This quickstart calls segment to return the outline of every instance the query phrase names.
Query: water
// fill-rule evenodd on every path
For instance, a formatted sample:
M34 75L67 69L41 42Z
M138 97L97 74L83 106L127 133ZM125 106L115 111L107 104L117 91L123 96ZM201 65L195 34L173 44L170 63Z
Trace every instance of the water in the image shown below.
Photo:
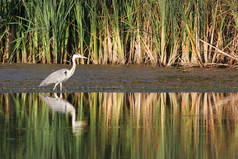
M1 158L22 158L26 159L49 158L156 158L174 158L178 159L193 158L238 158L238 112L237 108L238 104L238 93L70 93L58 94L18 93L16 94L0 94L0 154Z

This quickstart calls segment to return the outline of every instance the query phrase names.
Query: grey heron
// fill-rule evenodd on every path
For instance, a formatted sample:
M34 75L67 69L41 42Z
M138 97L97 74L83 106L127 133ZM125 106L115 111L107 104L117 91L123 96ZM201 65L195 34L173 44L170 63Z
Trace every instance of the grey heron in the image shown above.
M76 58L87 58L83 56L78 53L75 53L73 56L72 60L73 64L72 68L70 70L66 69L61 69L56 71L52 73L47 77L40 83L39 87L43 86L47 86L51 84L55 84L54 88L53 89L54 91L56 87L59 83L60 85L60 89L62 92L62 82L64 82L72 76L75 71L76 67L76 61L75 63Z

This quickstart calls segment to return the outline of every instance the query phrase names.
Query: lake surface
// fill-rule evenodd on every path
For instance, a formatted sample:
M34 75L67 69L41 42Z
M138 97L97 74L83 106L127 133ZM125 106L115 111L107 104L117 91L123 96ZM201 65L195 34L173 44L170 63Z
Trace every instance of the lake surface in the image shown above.
M47 93L0 93L0 154L1 158L22 158L26 159L49 158L156 158L174 158L178 159L195 158L209 159L216 158L238 158L238 93L202 93L188 92L166 93L162 92L158 93L130 93L93 92L89 93L65 93L61 94Z

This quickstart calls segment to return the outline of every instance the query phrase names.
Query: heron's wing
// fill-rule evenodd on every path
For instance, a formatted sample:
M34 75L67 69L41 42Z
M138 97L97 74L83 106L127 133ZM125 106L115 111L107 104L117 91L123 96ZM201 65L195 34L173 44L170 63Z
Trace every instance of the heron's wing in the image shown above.
M59 70L58 70L52 73L41 82L39 86L41 87L42 86L48 86L46 85L62 82L64 81L69 78L68 77L67 75L69 71L68 69L61 69Z

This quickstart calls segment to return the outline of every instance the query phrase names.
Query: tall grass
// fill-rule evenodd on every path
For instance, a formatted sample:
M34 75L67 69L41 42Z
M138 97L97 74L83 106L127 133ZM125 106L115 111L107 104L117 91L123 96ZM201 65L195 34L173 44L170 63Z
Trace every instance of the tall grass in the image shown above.
M221 0L215 1L211 0L187 1L147 0L110 1L88 0L84 1L78 0L52 0L48 1L44 0L2 1L0 7L0 30L1 34L0 39L0 62L61 63L65 63L69 60L73 53L77 51L88 57L87 63L101 64L116 63L121 64L140 63L157 64L166 66L177 65L196 65L203 66L223 64L237 64L238 24L237 1L233 0ZM230 56L223 54L217 50L222 50ZM202 42L203 39L206 43Z

